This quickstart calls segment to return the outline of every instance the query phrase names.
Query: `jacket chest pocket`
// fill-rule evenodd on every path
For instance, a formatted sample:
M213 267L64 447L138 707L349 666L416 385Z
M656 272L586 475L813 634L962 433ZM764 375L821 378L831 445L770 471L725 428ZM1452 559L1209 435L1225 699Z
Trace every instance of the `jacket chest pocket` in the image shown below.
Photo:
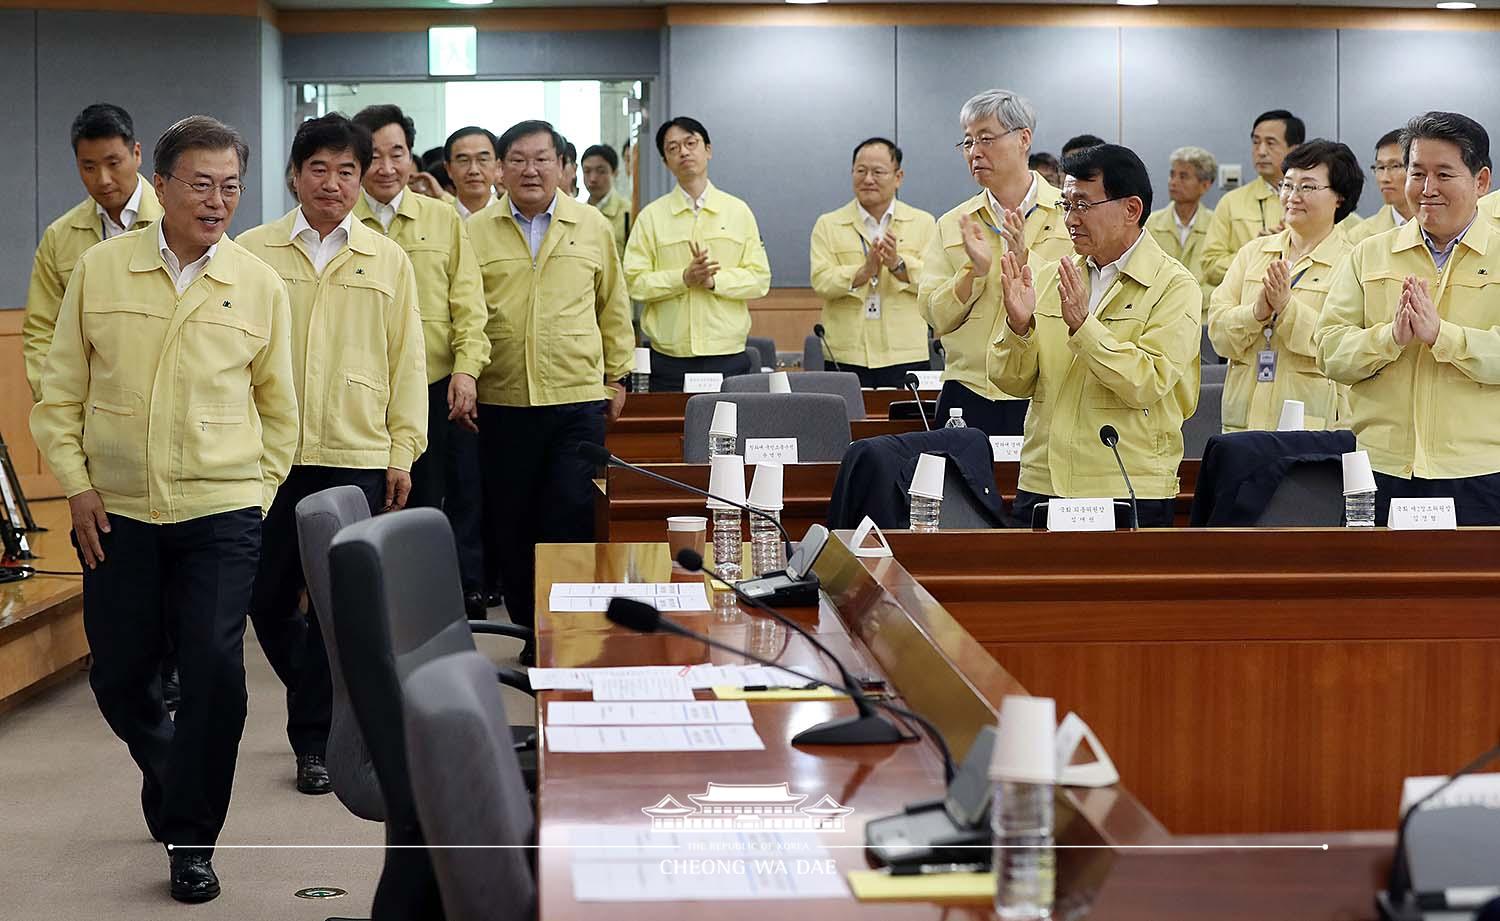
M1136 343L1144 333L1146 323L1144 318L1114 315L1112 316L1099 316L1098 320L1105 326L1107 333L1113 340L1123 343ZM1085 380L1084 393L1085 404L1094 408L1123 409L1128 406L1116 393L1107 387L1093 374L1088 373Z
M1404 276L1384 273L1367 276L1361 279L1364 295L1365 326L1381 323L1388 323L1394 321L1395 309L1399 303L1404 283ZM1429 291L1435 290L1429 279Z
M480 264L484 291L489 311L489 319L486 330L491 339L514 335L525 330L526 317L529 315L534 276L534 269L529 258L517 255L492 258Z
M552 253L541 272L541 308L544 319L564 325L562 331L575 331L584 324L590 327L595 326L595 280L599 269L597 258L590 258L590 251L565 252L576 248L565 243Z
M745 248L745 241L725 224L716 221L711 223L705 222L700 231L702 243L708 250L712 261L718 262L721 269L734 267L740 264Z
M1442 318L1462 326L1487 329L1500 323L1500 278L1495 278L1487 271L1482 275L1479 270L1456 271L1448 281L1445 303L1439 307Z
M114 368L130 367L137 363L142 353L153 354L160 351L161 343L171 319L171 308L157 305L119 302L85 306L83 314L84 336L107 365Z
M449 267L452 260L450 251L445 247L422 243L410 247L407 251L412 264L417 287L420 312L423 322L450 322L451 316L448 295L450 280Z
M217 303L210 301L197 309L182 326L182 359L185 365L197 371L212 369L227 372L246 368L269 339L269 325L259 323ZM209 389L231 386L221 373L205 375ZM239 375L229 375L238 383L243 383Z

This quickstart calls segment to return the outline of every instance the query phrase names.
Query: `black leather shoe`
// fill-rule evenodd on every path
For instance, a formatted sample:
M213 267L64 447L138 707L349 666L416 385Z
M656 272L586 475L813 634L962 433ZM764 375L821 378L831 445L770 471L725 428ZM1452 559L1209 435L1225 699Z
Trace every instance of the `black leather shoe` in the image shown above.
M485 596L485 603L487 608L498 607L503 603L503 597L500 588L493 588L488 591Z
M200 903L216 899L220 894L220 885L211 863L211 858L202 852L194 850L173 850L170 855L171 876L170 881L171 896L178 901L188 903Z
M469 592L464 595L464 602L467 617L472 620L479 620L486 619L487 609L485 594L477 592Z
M296 759L297 767L296 789L301 793L311 795L322 795L332 792L331 780L322 756L310 755L298 755Z

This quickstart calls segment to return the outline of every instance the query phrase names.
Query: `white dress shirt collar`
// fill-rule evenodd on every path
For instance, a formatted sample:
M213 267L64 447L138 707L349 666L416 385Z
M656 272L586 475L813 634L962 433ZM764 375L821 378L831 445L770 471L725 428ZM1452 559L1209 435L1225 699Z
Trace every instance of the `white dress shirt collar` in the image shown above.
M111 219L104 207L96 202L96 211L101 219L101 237L106 240L125 232L132 228L137 219L143 191L144 180L138 175L135 190L121 211L121 221L117 223Z
M216 252L218 243L211 245L200 258L185 266L181 266L179 261L168 245L164 235L164 225L158 221L158 235L159 251L169 275L173 281L179 297L203 272Z
M329 263L348 243L352 222L352 210L345 217L326 237L320 237L317 230L308 223L304 211L299 207L291 233L291 241L300 248L313 264L316 274L321 275Z
M1179 242L1179 246L1185 248L1187 240L1201 211L1201 202L1195 210L1192 217L1185 223L1180 220L1174 203L1171 210Z
M462 220L466 220L476 212L471 212L464 204L461 198L455 198L455 202L456 208ZM492 187L489 198L484 207L487 207L497 201L498 197Z
M1102 267L1097 266L1092 257L1087 258L1090 286L1089 309L1091 313L1096 312L1103 300L1103 296L1146 235L1143 230L1134 243L1124 251L1118 259Z
M895 200L894 197L882 216L878 220L861 206L857 206L868 239L874 240L882 235L893 219L894 213Z
M362 192L370 209L381 225L384 231L388 232L403 200L406 189L402 188L388 203L381 203L374 198L366 191Z
M1039 183L1038 178L1033 172L1031 184L1019 207L1022 217L1025 218L1036 204L1039 191ZM987 188L985 192L987 203L992 215L998 224L1003 221L1004 212L1000 203Z

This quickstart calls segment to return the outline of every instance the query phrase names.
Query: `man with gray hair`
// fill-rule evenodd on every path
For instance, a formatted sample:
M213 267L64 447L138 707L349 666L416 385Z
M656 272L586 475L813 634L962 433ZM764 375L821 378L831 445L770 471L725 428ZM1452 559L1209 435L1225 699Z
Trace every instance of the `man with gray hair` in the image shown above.
M1500 525L1500 416L1495 415L1495 391L1500 382L1500 336L1496 320L1500 291L1500 228L1479 213L1478 202L1491 184L1489 137L1483 126L1462 114L1434 111L1412 118L1399 138L1407 170L1406 197L1415 210L1414 219L1393 230L1359 242L1334 273L1313 338L1319 371L1350 388L1348 396L1358 448L1367 451L1377 486L1376 523L1384 525L1392 498L1453 498L1459 526Z
M298 406L293 379L289 295L276 273L224 234L242 197L249 150L237 131L207 116L192 116L168 128L154 148L154 186L164 211L159 223L113 236L83 253L67 285L43 376L43 400L31 412L32 432L69 499L73 540L83 567L84 625L93 658L89 679L103 717L128 748L143 776L141 802L151 836L171 846L171 896L186 903L212 900L221 890L210 859L226 816L247 704L242 640L261 548L262 518L286 476L298 444ZM180 659L181 700L174 724L163 703L157 667L169 632Z
M950 409L961 408L966 423L992 435L1021 434L1026 404L1005 394L990 380L990 347L1005 321L1000 280L1001 255L1010 251L1037 267L1072 254L1073 250L1062 212L1060 192L1027 165L1037 119L1034 107L1025 98L1004 89L990 89L970 98L960 110L963 138L957 145L981 192L941 216L924 261L919 282L919 305L932 331L941 338L947 355L937 415L945 419Z
M1204 318L1214 286L1206 283L1202 263L1203 244L1213 217L1213 211L1201 203L1201 199L1211 187L1217 174L1217 164L1213 155L1202 147L1186 146L1173 151L1169 159L1168 191L1171 204L1152 213L1147 220L1146 229L1167 254L1184 265L1199 283L1203 294Z

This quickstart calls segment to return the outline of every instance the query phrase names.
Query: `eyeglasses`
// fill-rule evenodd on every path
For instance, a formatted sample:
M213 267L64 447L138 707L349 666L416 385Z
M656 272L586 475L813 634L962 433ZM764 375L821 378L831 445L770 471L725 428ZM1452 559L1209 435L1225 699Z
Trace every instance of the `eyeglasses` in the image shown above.
M452 160L456 167L462 170L468 169L471 164L477 164L482 167L489 167L494 161L493 155L487 153L481 153L476 156L471 156L467 154L463 154L455 155Z
M853 170L854 177L858 179L873 178L877 181L883 181L892 175L892 171L882 168L877 168L855 167Z
M1375 163L1369 167L1372 172L1378 175L1385 173L1395 173L1404 172L1406 168L1404 164L1398 163L1387 164Z
M1119 201L1135 196L1119 196L1098 201L1089 201L1085 200L1071 201L1064 199L1061 203L1061 207L1065 215L1077 215L1081 218L1087 215L1092 209L1112 202Z
M967 155L972 153L976 146L986 150L990 149L1000 139L1022 129L1012 128L999 135L982 135L977 138L967 136L954 146Z
M695 150L702 145L701 138L695 134L693 134L680 141L669 142L664 145L664 152L669 155L673 155L682 152Z
M1326 190L1332 187L1328 185L1318 185L1310 183L1302 183L1294 185L1287 182L1282 182L1278 187L1281 194L1286 195L1292 195L1309 196L1320 191Z
M233 200L243 193L246 187L243 183L236 180L230 180L217 184L207 180L198 180L190 182L172 174L167 174L169 178L187 185L198 198L209 199L216 188L224 200Z
M535 168L539 170L546 168L557 162L556 155L545 155L534 159L514 157L507 157L503 162L506 169L514 171Z

